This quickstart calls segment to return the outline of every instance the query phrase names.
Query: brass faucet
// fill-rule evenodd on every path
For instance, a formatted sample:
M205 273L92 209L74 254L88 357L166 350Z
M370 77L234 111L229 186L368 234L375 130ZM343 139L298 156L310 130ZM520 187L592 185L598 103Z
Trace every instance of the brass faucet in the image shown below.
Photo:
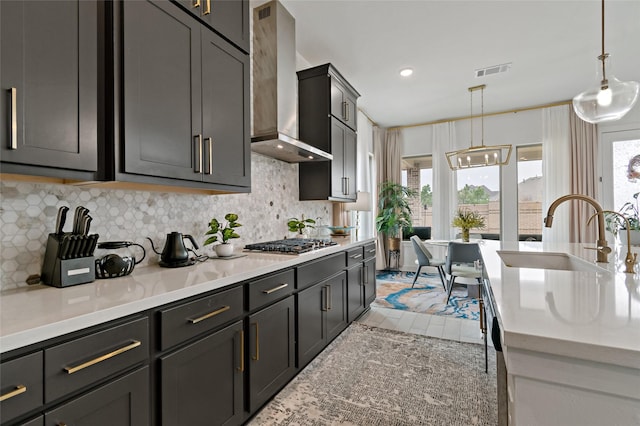
M627 217L618 212L609 210L603 210L603 213L615 214L623 218L626 224L627 240L627 253L625 259L625 273L635 273L635 265L637 261L637 253L632 253L631 248L630 223ZM588 225L597 213L592 215L587 222L587 226Z
M588 196L579 194L569 194L556 199L549 207L546 218L544 219L545 227L549 228L552 226L553 218L553 214L558 206L565 201L575 199L584 201L592 205L596 210L596 214L598 217L598 226L597 255L597 262L602 263L608 263L608 255L611 251L607 244L605 233L605 222L603 209L599 203L594 199Z

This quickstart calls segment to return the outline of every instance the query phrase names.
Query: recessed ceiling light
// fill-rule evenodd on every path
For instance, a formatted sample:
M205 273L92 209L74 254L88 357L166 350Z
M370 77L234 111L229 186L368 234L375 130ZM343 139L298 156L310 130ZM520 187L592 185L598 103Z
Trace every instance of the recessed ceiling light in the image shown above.
M411 68L405 68L400 71L400 75L404 77L407 77L413 74L413 69Z

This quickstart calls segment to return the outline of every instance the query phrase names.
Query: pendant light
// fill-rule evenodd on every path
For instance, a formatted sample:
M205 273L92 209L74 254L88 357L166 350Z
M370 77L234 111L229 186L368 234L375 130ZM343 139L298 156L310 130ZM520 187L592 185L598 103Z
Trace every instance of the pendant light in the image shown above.
M623 117L628 111L632 109L637 100L640 89L640 84L634 81L622 82L611 74L611 66L609 62L609 54L605 52L604 42L605 34L605 11L604 0L602 0L602 52L598 58L598 84L579 94L573 98L573 106L576 113L582 120L593 124L609 121L617 120Z
M468 148L446 153L446 157L451 170L456 170L497 165L499 166L508 164L512 149L512 145L498 145L484 146L484 108L483 95L486 85L480 85L469 88L471 109L470 116L471 140L471 146ZM481 145L474 147L473 140L473 92L477 90L481 90Z

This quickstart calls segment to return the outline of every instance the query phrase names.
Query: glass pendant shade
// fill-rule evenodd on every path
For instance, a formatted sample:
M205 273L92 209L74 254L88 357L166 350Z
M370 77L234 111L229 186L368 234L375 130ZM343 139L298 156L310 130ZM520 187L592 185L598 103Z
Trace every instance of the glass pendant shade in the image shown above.
M573 98L573 106L576 113L582 120L594 124L609 121L617 120L623 117L626 113L632 109L638 98L640 89L640 83L633 81L623 82L614 77L611 73L611 66L609 62L609 55L605 54L604 64L601 57L598 58L598 82L594 86L579 94Z

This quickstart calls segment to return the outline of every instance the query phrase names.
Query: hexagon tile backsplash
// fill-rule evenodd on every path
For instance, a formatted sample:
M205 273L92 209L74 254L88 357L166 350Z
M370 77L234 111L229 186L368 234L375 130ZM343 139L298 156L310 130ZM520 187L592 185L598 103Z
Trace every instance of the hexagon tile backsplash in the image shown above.
M70 210L66 222L65 231L70 231L73 212L78 205L88 208L93 219L90 234L99 233L99 241L132 241L145 247L147 255L143 263L156 263L159 257L152 252L147 236L153 240L157 249L161 250L168 233L174 231L192 235L201 247L198 253L207 253L211 249L202 247L209 220L213 217L221 219L229 212L237 213L242 227L237 230L241 238L233 241L239 246L254 242L279 239L289 235L286 224L287 218L300 216L320 218L323 224L331 224L332 204L326 201L298 201L298 165L286 163L256 154L252 154L252 190L251 194L207 195L87 188L62 185L5 181L0 182L0 246L1 266L0 289L6 290L27 285L26 278L30 275L40 273L48 234L54 232L57 211L60 206L68 206ZM109 252L140 257L139 249L131 248L96 252L97 256Z

